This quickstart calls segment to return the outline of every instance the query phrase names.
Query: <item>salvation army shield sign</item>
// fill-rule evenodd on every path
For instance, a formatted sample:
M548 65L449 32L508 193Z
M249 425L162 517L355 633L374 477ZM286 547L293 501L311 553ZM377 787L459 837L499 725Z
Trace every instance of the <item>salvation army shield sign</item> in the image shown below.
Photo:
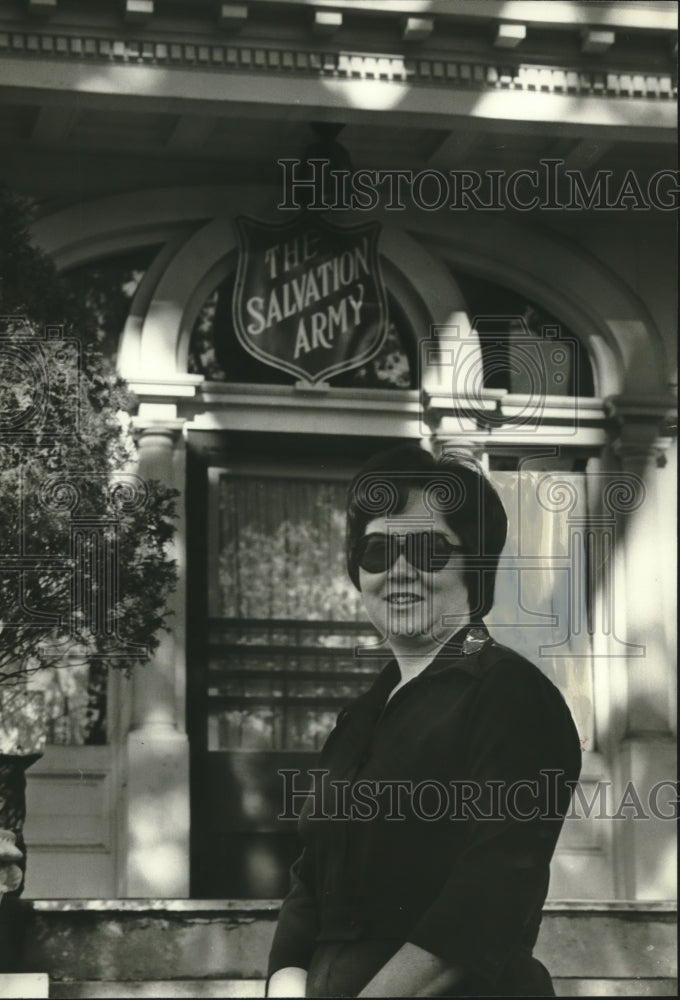
M388 329L387 305L377 252L380 224L372 223L348 227L333 224L320 217L306 213L285 224L271 224L244 217L236 219L239 242L239 258L232 305L234 329L243 348L264 363L285 371L310 384L365 364L382 349Z

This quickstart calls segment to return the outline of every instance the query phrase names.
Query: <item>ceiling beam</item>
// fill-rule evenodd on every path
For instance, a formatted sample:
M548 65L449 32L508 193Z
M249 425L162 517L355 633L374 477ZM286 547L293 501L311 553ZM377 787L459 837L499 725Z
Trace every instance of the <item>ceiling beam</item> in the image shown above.
M124 0L124 19L127 23L140 25L148 22L152 17L154 13L154 0Z
M332 36L342 27L343 19L342 13L334 11L317 11L314 12L312 27L312 31L314 35L322 37Z
M429 156L426 162L428 167L445 170L453 167L466 159L478 143L479 133L469 131L455 130L443 134L443 136Z
M615 39L615 32L608 30L597 30L589 28L583 30L581 34L581 51L585 54L601 54L607 51L614 45Z
M430 17L408 17L404 19L402 29L402 39L407 42L421 42L429 38L434 29L434 20Z
M57 0L26 0L26 7L29 14L33 16L44 17L49 16L57 11Z
M498 26L493 44L496 48L507 49L513 49L526 39L527 28L525 24L517 24L503 23Z
M577 141L571 147L564 156L564 169L586 169L592 167L611 149L614 144L606 141L589 139Z
M246 4L223 3L218 3L218 21L220 28L226 31L239 31L245 24L248 17L248 8Z

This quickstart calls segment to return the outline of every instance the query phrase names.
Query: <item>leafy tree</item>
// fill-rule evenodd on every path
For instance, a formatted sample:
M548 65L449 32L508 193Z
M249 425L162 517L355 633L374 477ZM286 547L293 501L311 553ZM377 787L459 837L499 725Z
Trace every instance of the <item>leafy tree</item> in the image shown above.
M164 550L172 536L175 492L157 482L143 483L129 472L135 452L125 417L134 400L99 349L100 326L91 305L74 296L60 279L51 260L31 243L28 228L30 217L26 201L0 189L0 377L0 505L4 511L0 531L0 555L23 561L23 569L4 568L0 588L3 625L0 676L4 683L42 665L59 650L59 659L76 648L129 671L133 662L145 661L158 644L157 632L168 616L167 599L175 580L174 565ZM95 537L80 539L78 552L69 552L69 533L74 523L98 529L118 576L102 596ZM87 609L95 597L114 602L109 608ZM76 567L58 564L69 555L76 560ZM125 656L121 642L129 644Z
M169 596L175 584L175 568L165 549L173 534L174 491L155 481L144 482L131 472L135 452L128 419L134 399L99 348L104 336L98 311L59 276L52 260L32 243L30 235L31 205L2 186L0 190L0 517L0 693L6 709L0 724L19 745L14 752L22 753L22 724L15 709L29 674L79 659L105 667L129 670L148 659L158 644L158 630L167 626Z

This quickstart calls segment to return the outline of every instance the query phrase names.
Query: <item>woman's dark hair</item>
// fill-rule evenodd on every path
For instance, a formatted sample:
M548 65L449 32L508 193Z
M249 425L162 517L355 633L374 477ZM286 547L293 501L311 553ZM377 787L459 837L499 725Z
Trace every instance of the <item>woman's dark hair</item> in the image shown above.
M507 534L507 515L498 494L477 462L464 456L445 454L438 460L416 444L407 444L380 453L367 460L348 488L346 550L348 574L354 585L360 590L357 546L365 532L366 526L373 518L385 515L399 515L407 505L409 494L415 492L422 493L425 505L433 512L440 512L448 525L457 535L464 549L464 582L467 589L470 611L473 620L484 617L493 605L497 565Z

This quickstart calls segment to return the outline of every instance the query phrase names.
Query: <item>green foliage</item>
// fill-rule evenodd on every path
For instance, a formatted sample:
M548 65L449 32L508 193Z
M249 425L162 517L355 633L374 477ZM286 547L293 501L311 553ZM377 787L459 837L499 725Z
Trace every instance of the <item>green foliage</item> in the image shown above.
M264 531L253 525L242 526L238 539L231 538L224 546L219 557L219 579L222 603L221 611L225 616L281 619L354 621L362 618L363 607L360 596L347 578L343 557L344 514L336 511L331 534L318 525L283 519L273 532Z
M134 662L144 662L158 645L158 630L167 627L167 602L176 580L175 566L165 550L172 537L176 492L155 481L142 482L128 473L135 455L127 418L134 400L101 351L101 317L90 301L60 278L51 259L32 244L29 232L30 204L0 186L0 350L0 559L6 562L0 573L0 681L22 680L30 671L58 664L77 655L129 671ZM10 559L35 559L31 569L11 567ZM73 549L73 527L80 528L78 548ZM103 580L107 601L101 601Z

